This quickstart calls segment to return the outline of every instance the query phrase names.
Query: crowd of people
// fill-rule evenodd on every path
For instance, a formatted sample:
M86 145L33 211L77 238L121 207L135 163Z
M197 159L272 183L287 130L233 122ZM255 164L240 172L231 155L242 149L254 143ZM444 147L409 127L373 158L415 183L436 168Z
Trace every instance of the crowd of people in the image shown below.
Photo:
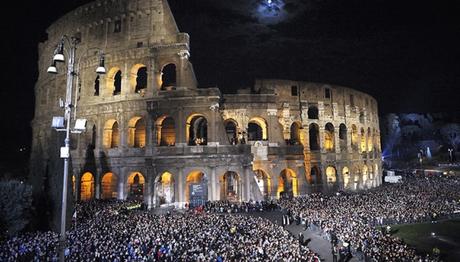
M351 193L341 192L330 195L315 193L293 199L283 199L273 202L245 202L237 203L225 201L208 202L200 208L156 214L143 210L141 204L131 201L108 200L103 201L95 200L78 204L72 226L67 233L67 242L65 252L66 259L70 261L319 261L318 256L308 248L302 239L298 239L282 227L292 222L304 223L306 227L317 228L331 239L333 254L339 254L342 260L346 258L350 248L365 256L367 261L436 261L435 257L418 254L402 241L381 229L383 225L418 222L451 215L460 209L460 181L459 177L409 175L405 177L404 183L388 185L366 191ZM0 243L0 261L58 261L58 234L51 232L25 233ZM240 214L246 212L262 212L281 209L286 211L282 226L260 217L252 215Z
M350 244L352 248L363 253L365 257L377 261L419 261L419 259L435 259L420 256L416 254L415 250L409 247L399 239L392 236L381 230L381 225L400 223L410 223L436 219L440 217L452 215L456 210L460 210L460 179L456 177L433 176L405 177L404 183L388 185L362 192L352 193L346 193L342 192L334 195L312 194L290 200L280 200L280 205L295 219L304 221L308 224L319 228L330 237L333 236L345 243Z
M73 261L319 261L318 257L305 245L301 245L297 239L281 227L263 218L237 214L225 215L208 212L196 212L191 210L184 212L173 212L161 215L139 210L130 210L131 203L126 203L115 201L93 201L85 203L78 208L77 219L77 225L67 232L67 247L65 251L66 260ZM50 232L27 234L13 238L0 245L0 261L58 261L58 235Z

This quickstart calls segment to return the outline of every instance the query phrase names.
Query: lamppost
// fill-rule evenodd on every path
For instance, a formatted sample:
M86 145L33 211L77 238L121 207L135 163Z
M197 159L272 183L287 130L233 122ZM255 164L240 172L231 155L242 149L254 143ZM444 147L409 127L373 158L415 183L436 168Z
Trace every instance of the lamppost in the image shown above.
M73 107L72 102L72 91L74 79L74 76L78 76L78 72L74 69L75 65L75 58L77 46L80 42L80 39L76 37L69 37L64 34L54 53L52 65L47 70L48 73L54 74L58 73L56 66L57 62L65 62L64 50L68 57L66 87L66 96L64 104L60 98L60 107L64 109L64 117L53 117L52 127L59 131L64 131L65 135L64 146L60 148L60 157L64 159L63 182L62 193L61 218L61 222L59 242L59 258L61 262L65 260L64 254L66 238L66 225L67 187L69 170L70 148L70 133L80 133L85 131L86 119L75 119L75 126L71 131L70 124L71 120L72 122L71 113ZM105 74L106 72L104 65L104 54L100 52L99 65L96 70L96 73L101 74ZM65 44L69 46L68 50L64 48Z

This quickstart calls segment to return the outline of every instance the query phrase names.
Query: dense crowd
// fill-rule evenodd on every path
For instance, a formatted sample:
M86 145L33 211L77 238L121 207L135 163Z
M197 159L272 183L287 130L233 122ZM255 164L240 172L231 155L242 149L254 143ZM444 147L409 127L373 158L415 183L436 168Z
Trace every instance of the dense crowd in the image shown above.
M79 218L76 227L68 232L67 239L66 259L73 261L319 261L315 254L281 227L259 217L236 215L223 215L205 212L176 212L158 215L138 210L128 210L126 204L118 202L94 202L85 203L79 210ZM23 235L9 240L0 246L0 261L38 261L57 260L58 234L48 232ZM124 204L126 208L119 208Z
M204 206L204 211L208 212L217 213L242 213L255 212L272 211L278 208L278 205L273 202L275 201L253 201L247 202L243 201L239 202L221 201L207 201Z
M364 192L354 193L342 193L334 195L313 194L291 200L281 200L280 205L287 210L296 219L301 220L318 227L329 236L333 236L342 241L350 244L355 249L364 253L365 257L377 261L417 261L421 259L435 259L418 256L415 251L400 240L391 236L381 229L380 225L399 223L410 223L431 220L453 214L455 210L460 210L460 179L455 177L428 176L430 177L406 177L405 182L400 184L387 185Z

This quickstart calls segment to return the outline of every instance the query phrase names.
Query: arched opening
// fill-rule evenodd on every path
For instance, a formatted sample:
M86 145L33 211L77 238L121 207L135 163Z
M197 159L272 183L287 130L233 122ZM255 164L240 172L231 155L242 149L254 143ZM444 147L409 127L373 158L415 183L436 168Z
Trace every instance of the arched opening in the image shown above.
M372 152L373 150L373 138L372 133L370 128L368 128L367 135L367 150L368 152Z
M340 124L339 129L339 135L340 147L341 151L346 151L347 149L347 128L345 124Z
M308 119L319 119L319 112L317 107L315 106L310 106L308 109L307 113L308 115Z
M157 130L157 141L160 146L174 146L175 144L176 137L175 128L175 122L173 118L168 116L166 116L158 119L156 124Z
M193 171L187 176L186 181L186 186L185 190L186 202L189 202L191 207L199 206L200 205L204 205L207 200L207 181L206 177L204 173L200 171Z
M176 65L171 63L164 66L161 73L161 90L165 90L171 87L177 86L176 85Z
M147 88L147 82L148 76L147 71L147 67L141 64L136 64L133 68L131 72L131 86L134 87L134 92L139 93L144 89Z
M334 152L335 150L335 136L334 127L331 123L327 123L325 127L324 142L324 147L326 151L330 152Z
M361 153L366 152L367 145L366 144L366 137L365 133L364 128L361 128L361 140L360 147Z
M326 169L326 173L327 183L329 185L335 185L337 181L336 168L332 166L328 166Z
M85 172L81 178L80 189L80 200L83 201L87 201L93 199L94 195L94 176L89 172Z
M94 96L99 96L100 90L100 77L101 76L97 75L94 83Z
M119 133L118 122L115 120L108 120L105 125L104 128L104 147L107 148L115 148L119 147L120 139Z
M240 201L240 195L241 191L240 186L240 178L238 174L236 172L228 171L222 176L221 181L221 200L225 200L234 202L239 201Z
M360 112L359 118L359 122L362 124L364 124L365 119L364 112Z
M264 118L258 117L253 117L248 123L248 141L255 141L266 140L268 139L267 128L267 123Z
M310 150L315 151L320 149L319 142L319 128L317 124L313 123L309 125L309 140Z
M129 175L127 182L128 188L128 199L142 200L143 199L144 189L145 179L143 175L138 172L134 172Z
M202 115L194 114L189 117L187 121L187 129L188 144L191 145L207 145L208 140L207 137L207 122L206 118Z
M281 198L288 198L296 196L298 196L298 182L296 174L293 170L289 169L286 169L282 170L279 176L278 182L278 186L277 195Z
M351 141L352 149L355 151L359 150L358 149L358 131L356 125L353 124L352 127Z
M367 187L368 179L368 168L365 164L362 168L362 185L365 189Z
M145 122L143 118L139 117L134 117L129 121L128 126L128 146L138 148L145 148L146 132Z
M156 185L157 203L160 205L167 204L171 204L175 202L175 197L174 186L175 182L174 178L172 174L168 172L164 172L164 173L160 175L157 179Z
M310 170L310 178L309 180L312 185L321 185L322 183L321 173L320 169L316 166L312 166Z
M301 125L297 122L293 122L290 127L290 137L289 144L293 145L297 145L300 144L300 133Z
M102 178L101 184L102 188L102 199L106 199L117 198L117 190L118 180L117 176L110 172L105 174Z
M121 70L118 70L113 79L113 95L119 95L121 92L122 74Z
M347 167L343 167L342 172L344 187L344 189L347 189L349 186L351 180L351 176L349 170L349 168Z
M237 134L237 123L233 119L229 119L225 121L225 127L226 133L228 140L231 145L235 145L238 143Z
M256 182L260 191L264 197L266 197L270 196L271 192L271 182L270 178L267 173L266 173L262 170L259 169L254 171L255 175Z

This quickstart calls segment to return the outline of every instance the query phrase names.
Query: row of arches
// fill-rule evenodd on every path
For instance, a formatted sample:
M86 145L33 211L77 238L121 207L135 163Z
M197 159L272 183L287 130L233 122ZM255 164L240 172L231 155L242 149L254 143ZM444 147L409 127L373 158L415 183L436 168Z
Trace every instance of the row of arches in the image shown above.
M177 184L177 176L170 172L166 171L157 176L154 182L154 200L157 205L170 204L180 201L184 201L194 205L202 204L208 200L208 176L199 169L188 173L185 177L183 192L183 199L179 201L179 194ZM100 198L104 199L119 198L137 199L142 200L146 191L145 185L146 181L141 172L132 172L123 182L115 173L109 172L104 174L100 180ZM264 197L298 196L306 185L300 185L298 174L289 167L281 171L276 178L276 188L274 188L272 179L268 173L260 169L253 171L255 181L260 192ZM344 189L360 189L369 188L376 185L376 174L378 174L378 164L370 165L354 166L352 172L346 165L340 170ZM238 201L243 200L243 191L242 178L237 172L228 171L218 177L219 195L219 200ZM322 181L321 169L317 166L313 166L306 178L309 186L339 188L338 172L335 166L326 166L325 173L326 181ZM86 171L81 177L79 183L79 199L83 201L91 200L96 197L96 183L94 175ZM73 193L77 192L75 176L72 177Z
M147 88L148 82L148 73L147 66L143 64L136 64L130 69L128 79L130 88L133 92L138 93ZM122 70L118 67L113 67L108 70L106 78L106 84L107 94L115 95L119 95L121 93L122 85L123 74ZM176 66L174 63L170 63L163 66L158 80L157 81L161 90L166 90L173 86L175 86L177 81L176 80ZM94 81L94 95L99 96L101 92L100 87L101 87L100 83L101 79L99 75L97 75Z
M248 122L247 131L238 127L238 122L230 118L224 121L226 135L230 144L246 143L246 138L250 141L268 140L268 126L266 120L260 117L254 117ZM317 123L310 123L308 133L310 150L314 151L323 148L329 152L334 152L336 147L335 142L336 131L333 123L327 123L321 131ZM208 142L208 122L205 116L201 114L191 114L186 121L186 137L188 145L206 145ZM353 149L362 152L380 150L379 133L374 129L368 128L366 133L364 127L359 134L356 125L353 124L351 130L351 145ZM166 115L157 119L155 123L156 133L157 146L173 146L176 142L176 124L174 118ZM138 116L130 119L128 123L128 138L127 143L129 147L145 147L146 139L146 124L143 118ZM104 124L103 143L104 147L109 148L117 148L120 144L120 133L118 121L114 119L110 119ZM298 122L293 122L290 127L290 139L285 143L290 144L301 144L301 124ZM339 146L342 152L347 150L348 131L345 124L340 124L339 129ZM323 146L320 145L320 132L323 132L324 136ZM96 128L94 125L92 141L95 144Z

